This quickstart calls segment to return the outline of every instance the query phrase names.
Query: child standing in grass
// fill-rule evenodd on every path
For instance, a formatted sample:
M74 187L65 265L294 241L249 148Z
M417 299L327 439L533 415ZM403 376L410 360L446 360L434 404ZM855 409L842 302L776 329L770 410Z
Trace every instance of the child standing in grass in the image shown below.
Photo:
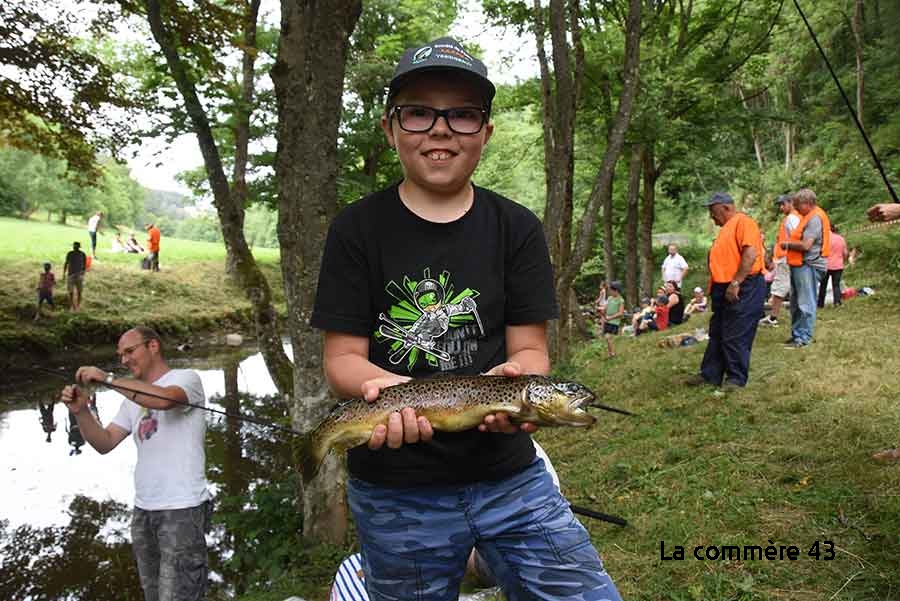
M416 378L446 375L491 375L548 374L550 365L546 336L547 321L558 316L550 260L540 220L526 208L487 189L474 186L471 179L495 125L489 120L495 91L484 66L452 38L442 38L404 53L394 73L381 123L388 144L396 151L403 169L402 181L347 206L331 224L324 250L311 325L325 331L323 366L330 387L340 396L375 400L383 388ZM516 427L504 413L489 414L479 426L462 432L434 432L428 420L407 406L374 428L368 444L349 449L347 494L358 532L368 597L373 601L393 599L456 599L471 549L475 547L501 585L508 601L621 600L586 532L553 483L529 436L536 428L532 423Z
M56 282L55 276L51 270L51 263L45 262L43 265L43 271L39 276L39 280L37 288L38 297L37 308L34 319L36 321L40 318L42 305L45 301L51 308L54 308L53 293L53 288Z
M606 340L609 359L615 356L612 344L612 337L618 335L620 329L621 321L624 315L624 300L621 294L621 285L618 281L614 281L609 284L609 296L607 300L605 313L603 319L603 333Z

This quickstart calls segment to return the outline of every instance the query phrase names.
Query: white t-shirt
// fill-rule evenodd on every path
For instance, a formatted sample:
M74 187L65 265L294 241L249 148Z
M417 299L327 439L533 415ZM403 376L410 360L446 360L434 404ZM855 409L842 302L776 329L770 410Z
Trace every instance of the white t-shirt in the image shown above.
M674 255L667 255L662 265L663 275L664 282L674 281L680 284L682 282L683 274L683 270L688 268L688 265L683 257L678 252Z
M205 442L206 422L204 412L200 409L178 405L168 410L151 410L125 399L112 423L132 434L137 448L138 458L134 476L135 488L135 506L145 510L180 509L197 506L210 498L205 473ZM169 371L152 384L159 386L177 386L184 390L190 403L205 406L205 397L201 379L195 371L178 369Z
M98 224L101 218L100 216L96 214L90 217L88 221L87 228L89 232L96 232Z

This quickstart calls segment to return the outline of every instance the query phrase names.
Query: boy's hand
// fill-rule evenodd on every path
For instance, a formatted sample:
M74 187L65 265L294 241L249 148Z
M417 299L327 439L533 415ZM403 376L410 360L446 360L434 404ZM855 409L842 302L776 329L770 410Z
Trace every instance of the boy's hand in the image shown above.
M527 423L520 426L510 423L508 414L505 412L499 412L485 416L478 429L483 432L500 432L510 434L515 433L521 430L530 434L536 432L539 427L534 424ZM506 376L513 377L522 375L522 367L516 362L506 362L496 366L484 374L490 376Z
M398 412L390 413L387 426L380 424L374 428L368 443L368 447L373 450L378 450L387 443L388 448L396 449L403 445L429 441L433 436L433 430L428 420L424 417L417 417L414 409L407 407ZM398 375L391 375L368 380L362 384L363 399L373 403L384 388L409 381L410 377Z

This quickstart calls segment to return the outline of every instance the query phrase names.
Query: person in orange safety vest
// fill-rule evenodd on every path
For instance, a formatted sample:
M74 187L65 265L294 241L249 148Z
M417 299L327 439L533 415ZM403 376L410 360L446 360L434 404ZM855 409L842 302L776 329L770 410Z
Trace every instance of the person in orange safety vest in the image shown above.
M778 318L783 301L787 298L790 292L790 268L787 261L787 251L781 248L781 243L788 240L792 231L796 228L800 221L800 216L793 207L791 194L781 194L774 203L784 216L777 231L775 244L773 248L774 274L771 290L771 309L770 314L761 320L760 325L779 326Z
M793 348L803 348L811 343L816 319L818 285L827 273L827 259L830 249L830 222L828 216L817 204L817 198L812 190L805 188L798 191L794 197L793 204L800 216L800 222L791 232L788 240L781 241L779 247L786 252L791 274L791 309L792 327L791 338L786 342Z
M709 297L712 308L712 315L709 326L709 341L701 364L700 373L689 380L689 384L710 384L728 389L746 386L748 380L751 349L763 310L766 292L763 272L765 256L758 225L751 217L737 210L731 196L723 192L716 192L705 204L712 219L721 229L709 253L710 291Z

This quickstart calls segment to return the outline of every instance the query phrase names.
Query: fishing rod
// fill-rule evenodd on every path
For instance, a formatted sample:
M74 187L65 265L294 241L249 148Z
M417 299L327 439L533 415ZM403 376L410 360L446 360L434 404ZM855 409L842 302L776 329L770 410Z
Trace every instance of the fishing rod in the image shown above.
M133 395L143 395L206 411L242 421L269 428L298 436L305 436L302 432L271 422L243 414L238 414L174 398L167 396L135 389L127 386L104 382L96 382L97 386L102 386L122 392L127 392ZM67 381L66 377L49 369L37 367L29 367L29 369L51 374ZM123 395L129 398L134 398L128 395Z
M242 414L237 414L157 394L138 390L127 386L99 381L97 384L122 392L144 395L211 412L239 420L274 429L278 431L302 437L307 435L291 428L290 428ZM600 512L587 508L570 504L570 508L573 513L624 527L628 525L627 520L617 516ZM628 411L600 404L595 403L591 405L606 410L624 414L630 416L635 414ZM30 367L26 369L44 372L66 380L65 376L49 369L37 367Z
M869 151L877 169L884 183L887 188L894 203L900 203L900 200L890 183L878 156L871 143L849 99L831 65L810 24L806 16L801 8L798 0L792 0L805 25L829 72L843 99L845 104L853 119Z

